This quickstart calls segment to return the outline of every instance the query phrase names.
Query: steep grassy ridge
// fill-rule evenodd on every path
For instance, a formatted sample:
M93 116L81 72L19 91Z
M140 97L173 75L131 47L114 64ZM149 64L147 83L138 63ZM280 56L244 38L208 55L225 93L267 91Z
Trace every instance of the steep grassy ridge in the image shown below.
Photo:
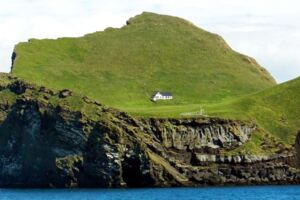
M109 28L102 32L98 32L78 38L63 38L55 40L39 40L33 39L28 42L18 44L15 49L16 57L12 71L14 75L34 83L56 89L69 88L81 94L87 95L100 101L107 105L120 108L126 111L140 115L160 115L164 113L170 116L179 111L182 106L189 109L182 109L188 112L193 105L218 103L224 101L273 86L275 82L269 74L252 59L231 50L221 37L203 30L184 20L179 18L151 13L144 13L128 20L127 25L119 29ZM168 102L155 104L148 99L154 90L169 91L174 94L174 100Z
M239 99L233 101L229 103L217 105L211 109L211 115L216 115L226 117L243 119L251 119L257 121L258 125L273 135L290 144L294 144L297 131L300 130L300 77L290 81L254 94L248 95Z

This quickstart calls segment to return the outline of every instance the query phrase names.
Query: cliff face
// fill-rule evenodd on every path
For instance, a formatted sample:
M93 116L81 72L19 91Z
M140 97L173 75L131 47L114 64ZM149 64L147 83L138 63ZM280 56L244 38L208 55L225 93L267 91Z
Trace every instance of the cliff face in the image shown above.
M80 97L67 90L55 92L42 87L37 87L6 75L1 75L0 92L0 187L130 187L163 186L183 186L239 184L299 183L300 175L295 163L295 155L293 151L283 153L270 156L260 155L228 155L224 153L235 149L247 143L256 127L254 123L223 119L213 118L181 119L139 119L130 117L126 113L111 109L85 97Z
M222 148L227 149L233 149L241 145L246 142L249 138L251 133L255 128L255 124L246 123L239 121L234 121L221 119L207 118L201 118L197 119L158 119L142 120L146 128L146 132L156 136L160 141L164 147L168 148L172 148L177 150L192 151L196 151L200 152L205 151L217 151Z

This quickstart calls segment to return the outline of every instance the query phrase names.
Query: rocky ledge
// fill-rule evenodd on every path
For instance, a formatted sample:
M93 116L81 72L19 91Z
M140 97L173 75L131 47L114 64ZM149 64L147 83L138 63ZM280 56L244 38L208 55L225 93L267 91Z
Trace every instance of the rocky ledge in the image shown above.
M283 184L300 182L299 160L299 133L296 142L296 151L292 150L284 153L271 155L227 155L223 153L240 147L247 143L256 127L255 123L224 119L214 118L180 119L140 119L132 117L123 112L103 106L99 103L88 98L79 96L68 90L54 91L41 87L34 86L2 73L0 84L0 187L149 187L182 186L260 184Z

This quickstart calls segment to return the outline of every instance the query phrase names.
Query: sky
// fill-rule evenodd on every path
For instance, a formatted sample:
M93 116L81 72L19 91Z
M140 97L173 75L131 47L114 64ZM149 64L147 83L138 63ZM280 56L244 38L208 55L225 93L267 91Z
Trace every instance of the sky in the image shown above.
M102 30L108 27L120 27L124 25L129 18L146 11L177 16L189 20L194 24L209 31L221 35L234 50L253 57L272 74L278 83L284 82L300 76L300 2L296 0L253 0L249 1L235 0L116 0L103 1L102 0L0 0L0 72L10 72L11 56L15 44L26 41L31 38L55 38L67 36L76 37L89 33Z

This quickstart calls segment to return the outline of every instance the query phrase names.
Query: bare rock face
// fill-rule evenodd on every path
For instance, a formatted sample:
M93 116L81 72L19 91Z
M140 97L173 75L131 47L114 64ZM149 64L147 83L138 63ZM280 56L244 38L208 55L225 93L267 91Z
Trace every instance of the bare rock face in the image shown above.
M61 98L65 98L69 96L72 96L72 91L71 91L67 89L60 91L59 94L60 99Z
M211 149L217 151L221 149L233 149L243 144L248 140L250 136L252 131L255 130L255 124L247 123L239 121L225 120L224 119L210 118L203 119L199 118L200 119L150 119L147 123L146 119L144 122L147 127L149 132L157 136L160 140L163 145L167 148L171 148L179 150L194 151L203 151Z
M55 92L45 88L33 86L11 77L6 77L5 81L0 82L0 93L3 94L0 99L0 187L142 187L224 185L294 183L300 183L300 171L292 165L297 160L299 166L300 138L299 133L296 142L296 158L293 152L271 156L255 155L223 155L222 152L235 149L246 143L251 137L252 132L256 129L256 124L249 122L215 118L175 119L135 119L124 113L104 106L97 102L84 97L80 97L67 90Z

